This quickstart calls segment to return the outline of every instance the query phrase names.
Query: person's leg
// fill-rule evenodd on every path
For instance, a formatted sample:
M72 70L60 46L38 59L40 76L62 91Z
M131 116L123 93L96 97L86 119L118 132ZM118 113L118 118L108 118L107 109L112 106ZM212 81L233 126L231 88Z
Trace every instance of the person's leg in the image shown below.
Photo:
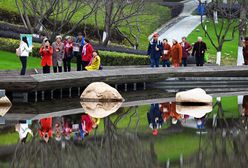
M50 66L47 65L47 73L50 73Z
M149 66L154 67L155 65L155 59L152 57L150 57L150 59L151 65Z
M157 58L156 57L155 62L156 67L159 67L159 58Z
M162 66L165 67L166 67L166 60L162 60Z
M62 70L62 66L58 66L58 70L61 74Z
M68 72L72 71L71 70L71 58L68 58L67 63L68 68Z
M65 57L63 60L64 72L67 72L67 59Z
M82 61L82 70L85 71L86 70L85 67L90 63L87 61Z
M46 72L46 66L43 66L43 74L47 73Z
M56 73L57 73L57 66L53 66L53 72Z
M27 57L20 57L21 63L22 63L22 67L20 75L25 75L26 71L27 61Z
M81 69L82 65L81 66L82 62L81 64L82 61L81 54L80 55L78 51L76 54L77 60L77 71L81 71L82 67Z
M187 65L187 58L182 58L182 63L185 68Z

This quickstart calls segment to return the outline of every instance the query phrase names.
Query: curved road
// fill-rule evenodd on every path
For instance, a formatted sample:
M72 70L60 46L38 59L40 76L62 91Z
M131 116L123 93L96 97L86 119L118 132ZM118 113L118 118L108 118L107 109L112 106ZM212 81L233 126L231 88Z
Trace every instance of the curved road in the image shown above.
M192 12L197 8L198 4L198 0L187 0L185 1L181 1L184 3L184 7L182 13L177 17L173 19L167 23L157 30L156 30L160 35L159 39L161 40L165 38L166 38L169 40L170 44L174 38L180 42L182 37L185 36L187 37L200 23L200 16L198 15L192 15ZM150 34L149 39L151 38L151 35Z

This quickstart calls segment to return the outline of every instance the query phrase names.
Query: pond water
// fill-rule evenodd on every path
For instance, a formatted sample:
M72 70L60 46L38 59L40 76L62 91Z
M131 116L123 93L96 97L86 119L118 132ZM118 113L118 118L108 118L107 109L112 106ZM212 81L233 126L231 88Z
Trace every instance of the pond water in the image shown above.
M229 93L213 93L214 99L213 104L209 105L203 105L185 106L179 105L174 102L175 93L167 93L159 91L140 92L123 93L125 103L93 103L87 102L80 104L79 98L48 101L38 103L22 104L14 104L11 108L4 116L0 118L0 167L83 167L150 167L247 167L248 159L247 133L248 101L248 96L238 96L245 94L231 92ZM0 109L2 115L4 112L4 108Z

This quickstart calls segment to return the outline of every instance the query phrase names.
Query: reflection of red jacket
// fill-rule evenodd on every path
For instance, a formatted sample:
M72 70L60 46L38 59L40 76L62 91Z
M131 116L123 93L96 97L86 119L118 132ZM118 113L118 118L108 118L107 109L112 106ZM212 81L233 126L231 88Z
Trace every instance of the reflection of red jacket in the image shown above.
M52 137L52 119L51 117L49 118L44 118L40 120L41 129L40 127L39 132L39 133L41 137L44 137L45 133L48 133L48 136L51 137Z
M88 44L85 44L82 50L82 61L89 62L91 61L93 52L93 48L91 44L90 43L86 43Z
M177 119L177 120L181 118L181 115L176 112L176 102L171 102L173 103L168 102L166 103L162 103L160 109L160 110L162 113L162 117L165 122L167 120L171 117ZM164 109L167 109L166 113L165 111L164 113Z
M52 62L53 48L50 46L47 51L45 48L45 47L42 46L40 49L39 53L42 57L41 65L42 67L48 65L48 66L52 66Z
M83 114L81 117L82 128L84 124L85 128L84 131L87 131L85 132L90 133L92 130L93 122L91 118L88 114Z

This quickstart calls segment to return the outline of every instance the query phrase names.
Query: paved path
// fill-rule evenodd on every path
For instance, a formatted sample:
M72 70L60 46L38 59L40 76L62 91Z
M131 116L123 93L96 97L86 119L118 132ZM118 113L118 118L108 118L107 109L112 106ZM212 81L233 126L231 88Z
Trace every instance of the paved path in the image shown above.
M192 12L197 8L198 4L198 0L187 0L182 2L185 4L182 12L178 17L173 19L168 23L164 25L156 31L160 34L160 35L159 39L161 40L165 38L166 38L169 40L170 44L174 38L180 42L182 37L185 36L187 37L200 23L200 16L196 15L192 15Z

